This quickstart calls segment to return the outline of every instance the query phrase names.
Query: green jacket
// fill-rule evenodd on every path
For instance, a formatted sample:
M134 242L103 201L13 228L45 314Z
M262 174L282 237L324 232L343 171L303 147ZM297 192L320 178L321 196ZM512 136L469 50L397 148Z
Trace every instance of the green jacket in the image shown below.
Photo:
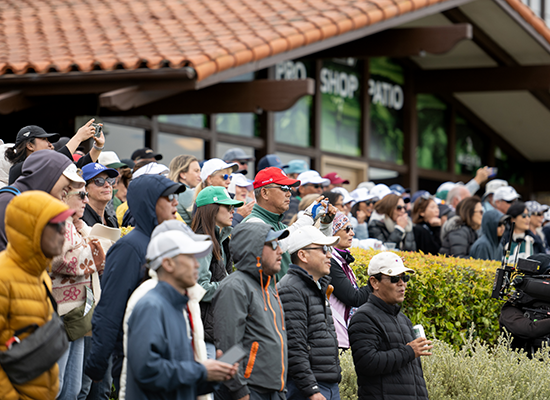
M305 214L298 218L290 227L281 222L285 214L276 214L266 210L256 203L253 207L251 214L240 223L251 222L262 222L268 224L276 231L286 229L288 229L291 235L296 230L304 226L310 226L314 224L313 218L309 215ZM279 241L283 253L281 263L281 270L276 276L278 281L286 274L291 263L290 256L288 252L289 243L287 238ZM326 236L332 236L332 223L328 224L321 224L320 229Z

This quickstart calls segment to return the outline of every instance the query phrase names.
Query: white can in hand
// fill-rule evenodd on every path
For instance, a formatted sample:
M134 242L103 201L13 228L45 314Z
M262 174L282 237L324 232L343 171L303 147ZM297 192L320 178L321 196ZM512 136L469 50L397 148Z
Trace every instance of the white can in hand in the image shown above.
M412 327L414 339L416 339L420 337L425 338L426 338L425 332L423 326L419 324L416 325Z

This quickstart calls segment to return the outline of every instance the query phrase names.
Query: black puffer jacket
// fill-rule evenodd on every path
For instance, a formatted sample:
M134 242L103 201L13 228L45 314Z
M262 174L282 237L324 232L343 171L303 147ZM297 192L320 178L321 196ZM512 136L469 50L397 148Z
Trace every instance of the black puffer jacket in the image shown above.
M460 216L456 215L447 221L443 226L441 232L441 238L442 246L439 253L455 257L466 258L470 258L470 248L477 239L478 237L477 233L470 227L464 223Z
M368 229L369 237L385 242L396 243L396 250L416 251L416 246L414 234L412 230L413 226L410 218L406 228L397 227L397 225L392 219L385 215L379 214L375 211L372 214L368 224Z
M388 400L429 399L423 375L420 359L415 358L414 350L405 344L413 341L412 324L408 318L400 312L400 306L393 306L389 305L375 295L370 295L367 303L360 307L352 317L348 330L358 384L358 398L362 400Z
M311 276L303 269L295 265L291 264L287 273L277 285L280 297L284 310L288 344L288 378L292 379L305 398L309 397L319 392L316 382L339 383L341 379L341 372L338 355L338 343L329 304L325 294L330 280L328 276L321 278L319 282L321 286L321 291Z

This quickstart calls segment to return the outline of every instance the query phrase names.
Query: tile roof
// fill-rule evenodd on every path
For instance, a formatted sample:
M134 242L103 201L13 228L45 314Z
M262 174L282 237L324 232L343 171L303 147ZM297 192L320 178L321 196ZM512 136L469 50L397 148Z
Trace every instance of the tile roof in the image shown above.
M199 81L225 70L298 48L447 0L98 0L4 0L0 8L0 75L57 72L150 68L157 69L165 67L178 68L189 66L194 68ZM506 0L550 42L550 30L528 15L523 4L517 0Z
M506 0L507 3L526 21L548 42L550 43L550 30L543 19L542 19L533 12L531 8L524 4L519 0Z

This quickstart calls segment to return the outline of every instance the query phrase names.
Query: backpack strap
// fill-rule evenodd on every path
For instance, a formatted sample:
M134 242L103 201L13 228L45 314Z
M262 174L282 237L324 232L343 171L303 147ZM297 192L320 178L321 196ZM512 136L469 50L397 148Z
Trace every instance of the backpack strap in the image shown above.
M2 188L0 188L0 193L5 193L5 192L13 194L15 196L17 196L21 194L21 193L17 188L10 186L6 186Z
M57 313L57 303L53 296L52 295L45 281L43 281L43 283L46 289L47 294L50 300L55 312Z

